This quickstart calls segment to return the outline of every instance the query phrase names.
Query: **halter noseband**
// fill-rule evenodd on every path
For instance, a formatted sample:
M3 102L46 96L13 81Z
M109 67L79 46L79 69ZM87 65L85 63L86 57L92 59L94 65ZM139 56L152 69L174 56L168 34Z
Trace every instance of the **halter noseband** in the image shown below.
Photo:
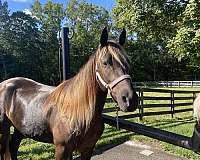
M123 75L119 77L113 81L109 83L106 83L102 78L97 70L96 71L96 76L97 80L101 81L100 82L105 88L110 90L111 93L112 91L112 89L120 82L126 79L130 79L131 81L131 76L127 74L125 75Z

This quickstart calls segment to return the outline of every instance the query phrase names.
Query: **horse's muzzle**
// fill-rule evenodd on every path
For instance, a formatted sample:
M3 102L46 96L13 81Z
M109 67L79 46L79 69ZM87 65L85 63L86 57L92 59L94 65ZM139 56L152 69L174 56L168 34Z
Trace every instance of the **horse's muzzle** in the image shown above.
M117 101L121 111L126 112L130 112L135 111L138 105L138 97L136 93L132 91L128 90L129 91L124 91L118 99Z

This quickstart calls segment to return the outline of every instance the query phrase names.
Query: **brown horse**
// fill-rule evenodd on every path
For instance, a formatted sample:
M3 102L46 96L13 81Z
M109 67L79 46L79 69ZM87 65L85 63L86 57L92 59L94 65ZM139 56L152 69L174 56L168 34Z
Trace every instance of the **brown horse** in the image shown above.
M12 160L17 160L17 152L22 139L28 137L40 142L53 143L55 146L55 154L56 160L67 159L72 160L72 151L76 150L80 152L82 160L88 160L91 158L93 150L97 141L100 137L103 131L104 127L102 120L102 112L106 99L108 90L110 90L112 97L118 104L119 108L123 111L134 111L136 108L138 100L137 94L133 89L131 82L131 78L128 74L129 66L122 46L125 43L126 33L125 29L122 32L119 39L119 43L112 41L108 41L108 33L106 27L101 34L100 43L95 54L91 56L89 60L82 68L76 76L62 83L57 87L47 86L26 78L20 78L20 77L9 79L1 83L0 84L0 147L1 159L10 160L10 155ZM10 126L14 126L14 132L9 143L9 136Z

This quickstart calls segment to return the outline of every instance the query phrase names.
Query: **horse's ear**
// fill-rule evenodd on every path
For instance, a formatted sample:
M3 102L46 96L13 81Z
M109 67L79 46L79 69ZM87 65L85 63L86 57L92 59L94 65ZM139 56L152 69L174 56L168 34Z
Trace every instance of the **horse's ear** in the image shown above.
M125 42L126 38L126 31L124 27L123 30L121 34L120 35L119 40L119 44L123 46Z
M102 32L101 36L100 41L101 46L103 47L107 45L108 38L108 34L107 27L105 27Z

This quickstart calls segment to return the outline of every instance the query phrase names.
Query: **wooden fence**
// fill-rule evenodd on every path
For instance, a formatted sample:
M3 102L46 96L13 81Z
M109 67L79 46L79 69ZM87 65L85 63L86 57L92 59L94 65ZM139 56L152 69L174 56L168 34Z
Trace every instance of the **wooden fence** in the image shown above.
M139 102L138 111L137 113L133 113L126 115L122 115L118 117L127 119L135 117L139 117L141 121L141 119L145 116L160 115L168 114L172 114L171 115L173 119L174 114L182 112L193 111L192 105L197 93L199 93L200 91L185 91L175 90L159 89L141 88L137 88L137 92L139 96ZM105 108L103 113L107 112L114 111L114 108ZM112 102L111 98L107 98L107 103L111 103ZM159 108L159 111L155 111L156 108ZM149 111L149 110L154 109L153 111ZM145 111L146 108L148 111Z
M200 81L153 81L151 82L135 82L133 83L135 87L178 87L176 88L183 87L200 87Z

